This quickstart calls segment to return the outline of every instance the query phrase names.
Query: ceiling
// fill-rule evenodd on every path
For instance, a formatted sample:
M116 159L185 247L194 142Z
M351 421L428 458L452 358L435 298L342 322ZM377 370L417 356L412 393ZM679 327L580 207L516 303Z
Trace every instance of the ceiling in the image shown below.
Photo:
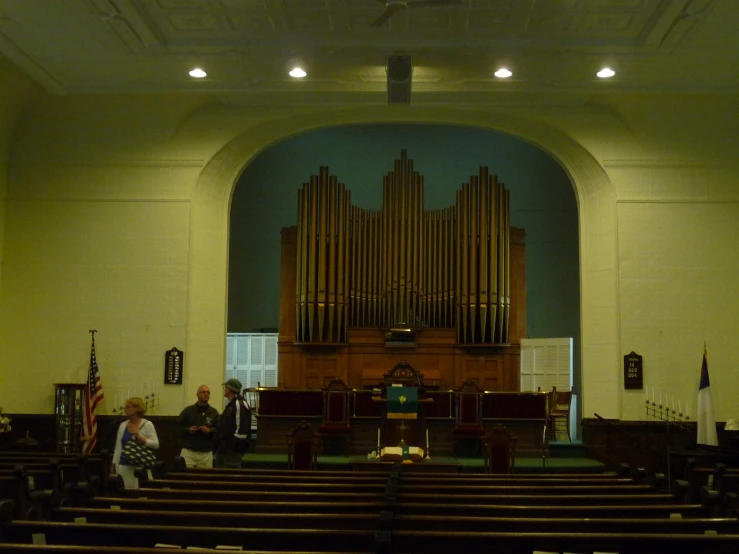
M299 93L343 101L381 101L386 90L385 62L388 54L410 54L414 64L413 103L441 95L446 99L529 94L540 96L599 92L727 92L739 91L739 0L464 0L453 6L403 9L381 28L370 25L385 9L383 1L371 0L0 0L0 50L51 93L166 92L202 91L232 98L252 94L299 97ZM286 74L292 64L300 64L309 74L297 82ZM618 72L609 82L596 78L595 72L606 64ZM492 75L499 65L510 67L515 76L503 82ZM208 71L208 78L196 82L186 72L196 65Z

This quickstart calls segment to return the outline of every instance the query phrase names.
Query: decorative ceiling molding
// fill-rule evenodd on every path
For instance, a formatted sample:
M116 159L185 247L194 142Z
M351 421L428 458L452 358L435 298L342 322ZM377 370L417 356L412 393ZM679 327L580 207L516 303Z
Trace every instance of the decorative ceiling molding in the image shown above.
M739 32L726 37L721 52L709 51L713 29L725 29L727 20L739 23L739 1L685 0L465 0L459 5L401 10L384 27L369 26L383 11L382 3L371 0L90 0L75 2L9 2L0 16L0 51L52 93L161 92L279 92L300 94L306 91L373 92L385 77L366 77L382 70L388 54L413 54L415 82L433 84L437 92L551 90L580 92L729 91L739 90L739 72L711 70L730 65L739 46ZM299 60L305 65L309 76L297 84L286 76L288 63ZM515 76L503 85L492 77L493 67L504 62L511 65ZM596 70L607 62L617 68L617 78L607 83L593 77ZM209 77L197 83L187 76L187 70L197 65L205 67ZM712 64L704 63L710 52Z

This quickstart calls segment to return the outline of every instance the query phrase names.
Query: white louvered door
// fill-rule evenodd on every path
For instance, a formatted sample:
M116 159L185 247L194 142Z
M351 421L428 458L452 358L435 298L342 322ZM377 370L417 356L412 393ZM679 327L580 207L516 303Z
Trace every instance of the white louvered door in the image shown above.
M555 387L561 391L568 391L572 389L573 355L573 338L552 338L548 339L521 339L520 391L548 391Z
M235 378L240 380L244 388L269 387L276 387L278 382L277 333L229 333L227 337L226 364L225 373L226 379Z
M573 384L573 338L550 338L548 339L521 339L520 386L520 391L551 391L554 386L559 391L571 391ZM570 410L570 436L575 439L577 429L576 421L577 405L577 396L573 394Z

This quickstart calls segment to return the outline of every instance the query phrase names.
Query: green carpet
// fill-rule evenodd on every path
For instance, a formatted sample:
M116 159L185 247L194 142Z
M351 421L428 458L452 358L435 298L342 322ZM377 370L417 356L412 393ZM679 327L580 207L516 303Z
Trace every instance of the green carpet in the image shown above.
M594 473L606 471L604 464L594 460L582 457L571 458L561 457L548 457L545 467L541 458L515 458L515 471L523 473L529 472L556 473ZM247 453L242 457L242 467L258 469L287 469L287 454L269 454ZM318 470L350 471L352 461L368 461L367 456L318 456ZM434 457L429 461L441 463L459 463L461 472L482 472L484 467L483 458L466 458L444 457Z

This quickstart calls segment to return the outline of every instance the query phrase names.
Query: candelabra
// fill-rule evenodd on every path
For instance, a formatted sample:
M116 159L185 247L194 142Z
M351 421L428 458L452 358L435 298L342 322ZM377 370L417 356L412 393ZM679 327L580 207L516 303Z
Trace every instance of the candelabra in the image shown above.
M156 394L155 392L151 392L151 393L145 396L144 399L147 410L148 411L153 411L156 406L157 399Z
M671 428L674 427L687 433L689 429L690 418L688 414L683 414L680 404L677 411L674 406L674 399L672 408L662 404L661 398L658 404L654 399L650 402L647 398L645 401L645 410L647 419L651 418L665 423L666 435L667 482L672 483L671 474Z
M662 404L662 400L660 402L645 400L645 410L647 419L652 418L658 421L662 421L675 424L680 428L686 430L689 428L690 416L682 413L682 408L680 407L676 410L673 404L672 408Z

